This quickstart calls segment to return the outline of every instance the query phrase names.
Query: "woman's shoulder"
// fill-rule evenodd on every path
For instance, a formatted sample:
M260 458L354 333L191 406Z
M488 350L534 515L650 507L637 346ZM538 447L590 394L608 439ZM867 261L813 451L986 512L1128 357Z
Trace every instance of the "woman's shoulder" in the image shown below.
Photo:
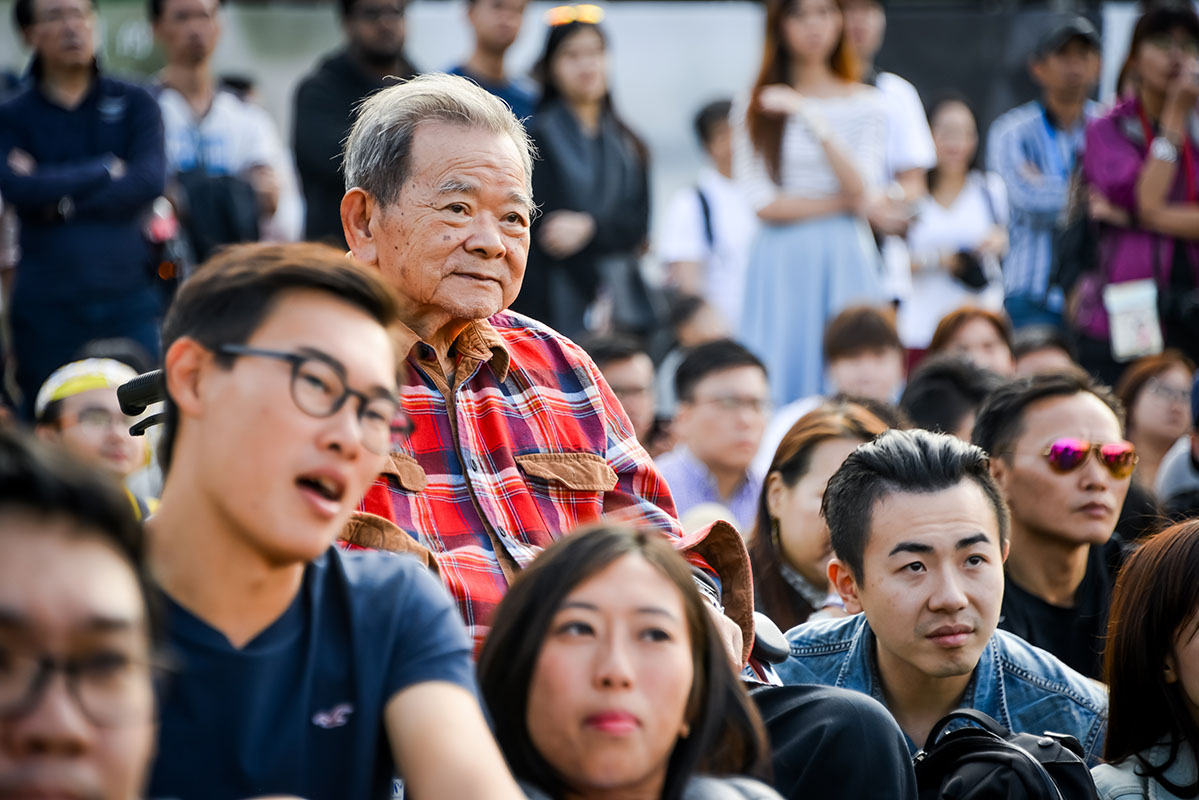
M721 777L701 776L690 779L683 794L683 800L782 800L780 795L768 785L754 779L743 777Z
M1100 800L1129 800L1133 798L1143 798L1147 796L1147 788L1145 779L1135 773L1136 758L1130 758L1118 764L1101 764L1092 768L1091 772Z

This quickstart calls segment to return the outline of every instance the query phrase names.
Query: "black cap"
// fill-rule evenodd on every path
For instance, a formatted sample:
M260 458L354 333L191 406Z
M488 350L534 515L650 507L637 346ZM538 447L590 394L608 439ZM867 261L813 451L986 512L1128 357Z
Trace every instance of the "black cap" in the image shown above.
M1069 42L1075 39L1080 39L1084 41L1096 50L1100 49L1101 39L1094 25L1084 17L1077 16L1062 22L1058 23L1047 32L1038 42L1033 55L1039 59L1059 51Z

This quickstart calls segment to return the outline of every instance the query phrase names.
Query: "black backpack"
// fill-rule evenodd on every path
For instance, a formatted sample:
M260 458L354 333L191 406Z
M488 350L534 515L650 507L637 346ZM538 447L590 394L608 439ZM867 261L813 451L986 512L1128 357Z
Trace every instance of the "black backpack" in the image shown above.
M1041 735L1013 733L986 714L972 709L961 709L942 718L933 728L923 749L915 756L913 764L917 782L919 800L1097 800L1097 792L1084 759L1081 744L1072 736L1048 732ZM967 721L974 725L944 732L954 721Z

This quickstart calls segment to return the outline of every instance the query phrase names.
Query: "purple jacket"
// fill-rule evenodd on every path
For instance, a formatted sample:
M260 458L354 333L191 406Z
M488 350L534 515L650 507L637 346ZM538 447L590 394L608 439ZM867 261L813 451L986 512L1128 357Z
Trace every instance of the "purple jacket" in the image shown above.
M1160 290L1167 286L1174 253L1175 239L1133 227L1128 229L1105 225L1101 228L1098 246L1098 269L1083 276L1079 283L1079 300L1075 326L1082 334L1105 341L1109 336L1109 321L1102 299L1102 289L1109 284L1152 278L1157 281ZM1089 185L1103 194L1112 204L1129 212L1135 221L1137 211L1136 188L1138 177L1147 157L1148 144L1138 113L1139 99L1120 101L1108 114L1094 120L1087 126L1082 164L1083 173ZM1169 197L1169 203L1186 203L1186 190L1181 153L1179 167ZM1191 266L1199 280L1199 241L1185 243ZM1199 120L1192 114L1188 134L1192 143L1199 141Z

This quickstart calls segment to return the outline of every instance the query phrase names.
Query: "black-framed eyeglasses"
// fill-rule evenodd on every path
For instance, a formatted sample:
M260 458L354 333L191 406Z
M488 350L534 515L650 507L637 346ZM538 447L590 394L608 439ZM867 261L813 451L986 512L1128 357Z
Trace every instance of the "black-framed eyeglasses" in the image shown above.
M251 356L275 359L291 364L290 390L293 401L300 410L313 417L324 418L336 414L351 397L358 400L357 416L362 433L362 445L375 454L389 454L400 441L412 434L415 427L413 421L400 407L398 398L389 393L370 395L350 388L347 384L344 365L329 356L318 352L289 352L226 343L216 348L217 353L232 357Z
M72 658L62 658L43 653L26 653L0 648L0 719L18 718L31 712L38 706L54 674L63 673L68 691L88 720L99 727L113 727L152 720L154 711L154 678L166 668L156 659L149 657L136 657L116 651L101 651L90 655Z

